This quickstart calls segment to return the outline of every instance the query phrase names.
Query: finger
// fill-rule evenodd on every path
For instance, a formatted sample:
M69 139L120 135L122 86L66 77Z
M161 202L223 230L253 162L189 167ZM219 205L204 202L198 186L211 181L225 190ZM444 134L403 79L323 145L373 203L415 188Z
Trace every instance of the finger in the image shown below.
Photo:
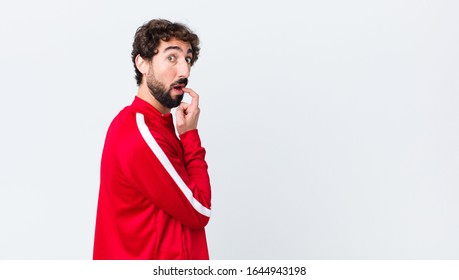
M181 110L185 110L191 105L185 102L181 102L181 104L176 108Z
M190 106L194 107L198 107L199 105L199 96L196 92L189 88L183 88L184 92L188 93L191 97L192 98Z

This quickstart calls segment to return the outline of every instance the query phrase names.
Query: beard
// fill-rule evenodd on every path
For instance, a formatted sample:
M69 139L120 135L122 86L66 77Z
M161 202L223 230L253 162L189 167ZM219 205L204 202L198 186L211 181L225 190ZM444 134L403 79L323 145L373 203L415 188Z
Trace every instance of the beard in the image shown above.
M174 98L173 99L171 93L173 86L178 84L182 84L186 85L188 81L186 78L181 79L175 82L171 85L168 90L165 85L157 80L154 76L154 74L150 75L152 76L147 77L147 86L150 92L155 99L164 106L170 109L177 107L180 105L183 98L183 94L179 95Z

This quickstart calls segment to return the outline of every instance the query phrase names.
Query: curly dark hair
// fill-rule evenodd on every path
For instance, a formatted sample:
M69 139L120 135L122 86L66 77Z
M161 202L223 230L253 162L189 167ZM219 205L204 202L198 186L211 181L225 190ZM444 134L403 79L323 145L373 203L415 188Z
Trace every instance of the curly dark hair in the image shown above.
M131 54L136 74L137 85L140 85L142 80L142 73L137 68L135 64L135 58L139 55L146 60L151 60L152 58L158 51L157 49L161 41L168 41L171 39L178 39L187 42L191 45L192 53L192 57L191 66L195 63L198 58L200 49L198 36L194 33L186 26L180 23L173 23L164 19L153 19L138 28L135 34L133 45L133 49Z

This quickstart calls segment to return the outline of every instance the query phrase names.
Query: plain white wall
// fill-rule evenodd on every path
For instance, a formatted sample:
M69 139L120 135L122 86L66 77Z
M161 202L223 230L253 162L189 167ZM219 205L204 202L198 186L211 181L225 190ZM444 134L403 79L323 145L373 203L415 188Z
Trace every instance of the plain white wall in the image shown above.
M100 156L107 127L117 112L130 103L136 91L133 67L130 60L132 39L137 27L150 19L160 17L185 23L200 35L202 51L189 83L201 96L200 132L207 151L213 188L213 215L207 229L212 259L459 259L459 96L459 5L457 1L399 1L181 1L23 1L0 3L0 259L91 259L98 189Z

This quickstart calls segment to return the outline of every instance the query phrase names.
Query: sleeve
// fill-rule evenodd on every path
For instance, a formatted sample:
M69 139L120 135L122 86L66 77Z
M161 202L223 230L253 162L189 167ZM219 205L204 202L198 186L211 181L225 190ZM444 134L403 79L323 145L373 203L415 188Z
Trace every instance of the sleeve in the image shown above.
M134 137L132 143L126 148L130 149L126 161L126 173L129 180L137 188L155 205L176 219L189 228L202 228L208 223L210 216L211 196L210 181L205 160L205 151L201 144L197 130L190 131L180 136L184 152L184 157L180 156L169 141L160 135L153 136L146 124L142 114L136 113L136 123L140 136Z

